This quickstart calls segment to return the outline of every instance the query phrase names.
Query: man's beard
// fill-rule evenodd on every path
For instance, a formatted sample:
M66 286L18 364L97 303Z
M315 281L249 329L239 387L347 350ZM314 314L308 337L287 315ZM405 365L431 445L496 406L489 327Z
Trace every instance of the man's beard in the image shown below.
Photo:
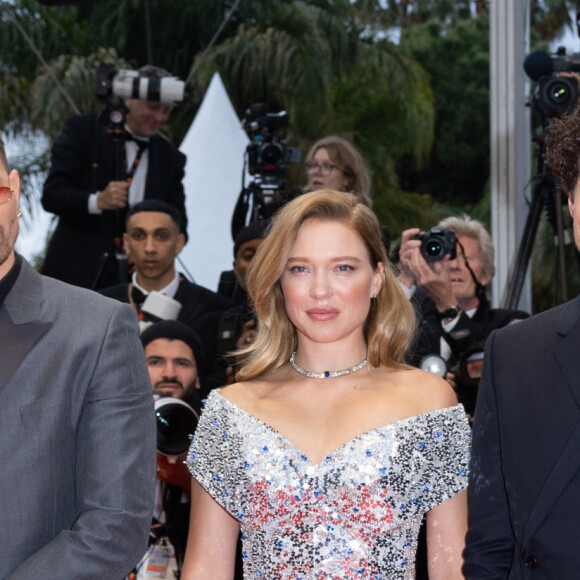
M14 245L9 243L4 228L0 227L0 266L4 264L9 258L12 254Z
M180 381L160 380L154 386L154 390L160 392L164 392L168 386L169 387L173 385L177 388L171 392L178 398L183 398L187 394L188 390Z

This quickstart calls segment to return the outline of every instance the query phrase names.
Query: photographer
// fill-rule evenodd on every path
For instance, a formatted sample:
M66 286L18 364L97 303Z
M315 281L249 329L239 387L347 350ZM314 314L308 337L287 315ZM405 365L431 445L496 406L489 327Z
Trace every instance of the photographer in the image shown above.
M441 355L450 369L470 348L482 348L491 331L528 317L524 311L489 308L485 290L494 275L494 252L490 236L481 223L466 216L445 218L438 225L455 234L457 244L450 243L456 253L453 259L447 251L429 264L421 252L422 240L415 238L421 232L416 228L403 231L399 254L400 262L400 282L409 297L413 298L421 312L420 330L411 359L412 364L418 367L425 356L433 354ZM468 413L473 413L474 409L476 388L467 393L463 392L456 373L447 373L446 377L466 404Z
M125 133L112 130L107 111L70 118L53 144L51 168L44 186L42 201L44 209L55 214L60 218L48 247L43 268L43 274L86 288L103 288L120 282L117 265L113 263L103 272L99 273L99 265L106 253L114 250L114 239L122 236L126 210L144 199L161 199L175 207L181 216L182 232L187 232L184 190L182 182L186 157L156 132L167 119L172 107L159 102L128 98L124 101L128 110L124 124ZM153 81L170 76L168 72L157 67L146 66L139 69L139 76Z
M256 319L249 301L246 286L246 273L256 252L266 235L271 220L258 220L244 227L236 237L234 244L234 255L233 270L236 280L233 295L234 306L220 314L218 337L215 356L213 377L225 376L226 384L235 383L236 361L228 354L254 339L257 330L256 325ZM215 383L211 387L220 387L224 385ZM203 389L205 395L208 389Z
M157 563L179 572L183 560L189 525L191 477L184 464L185 452L177 455L168 452L159 442L158 432L157 473L155 510L151 528L149 549L136 571L138 579L147 578L147 566L158 558ZM203 365L203 349L200 337L191 329L179 321L165 320L154 324L141 333L141 338L150 379L154 390L161 398L168 397L179 399L199 409L199 387L198 366ZM180 432L176 414L168 414L166 438L173 447ZM194 416L191 426L191 434L196 425ZM158 399L155 411L165 418L162 411L157 410ZM186 437L184 445L187 450L188 441ZM166 561L162 556L164 549Z

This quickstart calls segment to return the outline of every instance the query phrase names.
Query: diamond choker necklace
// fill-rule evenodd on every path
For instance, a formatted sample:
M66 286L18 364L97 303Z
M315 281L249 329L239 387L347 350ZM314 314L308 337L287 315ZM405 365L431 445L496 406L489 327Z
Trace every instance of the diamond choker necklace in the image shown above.
M319 373L311 372L304 369L295 363L296 350L291 355L289 361L294 370L305 377L320 379L337 377L356 372L366 366L368 362L366 358L354 366L346 369L335 371L327 371Z

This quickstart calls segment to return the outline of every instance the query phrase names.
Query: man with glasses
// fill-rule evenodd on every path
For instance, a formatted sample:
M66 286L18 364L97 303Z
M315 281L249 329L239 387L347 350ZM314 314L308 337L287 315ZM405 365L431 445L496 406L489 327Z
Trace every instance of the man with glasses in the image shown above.
M75 116L67 121L60 136L55 140L52 151L52 164L44 188L42 200L44 209L59 216L58 224L49 244L43 267L43 274L86 288L103 288L120 282L119 264L114 257L122 248L121 241L127 209L144 199L161 199L176 207L181 216L182 232L187 231L184 191L182 181L184 174L185 156L170 143L158 134L158 130L167 119L171 109L170 105L135 99L125 99L128 110L124 134L113 131L105 110L97 114ZM170 75L159 67L146 66L139 69L139 76L156 80ZM120 244L115 249L115 239Z
M154 500L155 434L152 391L132 309L96 294L40 275L13 249L18 233L20 183L17 171L9 172L3 144L0 140L0 422L2 433L0 444L0 511L4 520L0 530L0 579L15 580L38 578L45 580L123 578L141 557L146 547Z

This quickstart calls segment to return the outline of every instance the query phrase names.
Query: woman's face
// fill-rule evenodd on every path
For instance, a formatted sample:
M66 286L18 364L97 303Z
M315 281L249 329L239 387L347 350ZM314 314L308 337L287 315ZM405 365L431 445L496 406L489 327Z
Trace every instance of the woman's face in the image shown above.
M314 191L322 189L329 189L343 191L349 191L352 180L350 176L345 175L342 169L333 163L330 159L327 149L323 147L317 149L310 162L307 167L308 182L306 188L307 191Z
M347 338L363 339L363 327L369 311L371 297L380 291L382 280L383 264L379 263L375 271L371 264L368 249L358 234L349 227L339 222L329 221L307 220L301 227L290 254L281 282L287 314L298 332L300 338L321 343L335 342Z

